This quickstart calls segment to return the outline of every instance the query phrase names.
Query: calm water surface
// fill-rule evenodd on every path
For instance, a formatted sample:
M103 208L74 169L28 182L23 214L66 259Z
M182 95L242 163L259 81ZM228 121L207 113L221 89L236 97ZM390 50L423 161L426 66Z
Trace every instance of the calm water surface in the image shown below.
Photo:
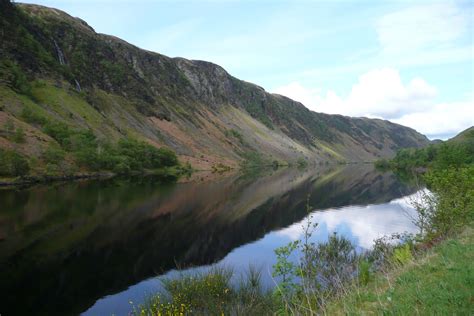
M138 305L146 296L160 288L159 276L173 277L179 273L174 269L180 265L186 274L204 270L215 264L232 267L237 275L252 265L262 269L265 284L272 287L271 267L275 260L274 249L300 237L308 214L305 206L308 196L313 220L319 224L313 235L314 241L325 241L330 233L336 232L352 240L361 250L370 248L374 239L386 234L415 230L406 213L411 211L407 197L415 193L415 188L400 182L393 174L377 172L367 165L340 167L328 167L304 170L285 169L258 176L233 176L206 183L192 183L164 185L151 178L126 180L89 181L38 186L22 190L0 190L0 313L7 315L19 315L30 313L44 315L126 315L130 310L129 300Z

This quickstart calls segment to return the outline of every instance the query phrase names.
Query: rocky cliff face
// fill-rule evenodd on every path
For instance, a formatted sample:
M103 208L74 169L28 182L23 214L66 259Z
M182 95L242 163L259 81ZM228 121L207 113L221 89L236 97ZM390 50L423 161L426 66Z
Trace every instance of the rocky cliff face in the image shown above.
M219 162L234 166L250 155L259 155L267 159L293 162L302 158L314 162L336 161L368 161L393 155L398 148L424 146L429 142L426 137L409 128L386 121L321 114L310 111L302 104L285 97L268 93L263 88L233 77L220 66L208 62L173 58L140 49L115 37L96 33L87 23L58 10L35 5L13 4L5 0L0 0L0 39L1 43L0 66L0 123L10 120L25 128L27 141L20 149L26 156L41 151L45 144L53 141L34 124L24 121L21 114L25 108L75 127L92 129L100 138L117 139L126 135L144 139L157 146L166 146L175 150L181 157L198 167L209 167ZM6 147L13 146L9 141L0 135L0 146Z

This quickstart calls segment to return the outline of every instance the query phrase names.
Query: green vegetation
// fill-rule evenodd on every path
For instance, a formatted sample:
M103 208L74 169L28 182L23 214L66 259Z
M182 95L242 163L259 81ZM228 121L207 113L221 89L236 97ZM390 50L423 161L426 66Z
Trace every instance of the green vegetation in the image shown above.
M417 223L423 234L432 239L452 234L458 232L465 224L474 220L474 165L456 168L452 166L444 170L430 170L424 177L428 186L434 194L425 196L423 200L424 204L416 205L420 217Z
M249 268L248 273L240 278L238 285L232 284L233 271L227 268L216 267L206 272L189 275L182 275L178 278L166 279L161 280L164 288L163 293L149 297L145 304L133 308L133 315L187 315L191 314L204 315L264 315L271 314L274 303L274 299L270 293L261 287L261 272L254 268Z
M10 60L5 59L0 61L0 78L5 78L13 90L20 94L22 94L31 97L31 85L27 77L21 68L17 64Z
M24 176L28 174L30 170L29 164L26 158L20 154L14 151L10 150L6 150L0 149L0 176L9 177L13 177Z
M458 168L464 166L469 165L474 163L474 129L469 129L462 133L463 137L456 140L450 140L439 144L429 145L428 147L419 149L403 149L398 151L394 159L390 160L380 160L376 162L376 166L383 169L392 169L396 171L412 171L418 168L423 169L428 168L434 170L439 170L447 168Z
M242 163L241 164L242 169L246 170L249 169L253 169L258 168L264 166L270 166L271 162L260 154L259 152L255 151L247 151L241 154L241 155L244 159Z
M253 117L260 121L261 122L270 129L274 128L271 120L270 120L263 107L263 105L254 102L251 102L247 103L245 108L248 113Z
M212 166L212 172L215 173L221 174L229 171L232 170L232 167L229 166L221 163L218 163Z
M46 174L51 175L69 173L80 168L93 172L100 171L111 171L117 174L126 174L149 171L169 177L174 178L182 174L188 173L192 170L189 165L181 166L176 155L172 150L165 148L157 148L145 142L128 137L120 139L116 144L96 137L92 130L72 128L64 122L49 119L29 107L25 107L22 111L21 115L24 120L41 128L44 132L55 140L58 144L50 144L41 156L46 163ZM22 161L27 161L20 154L10 154L11 158L3 169L5 170L2 174L6 176L26 175L30 169L23 167L13 168L13 162L19 161L20 156ZM17 142L24 142L24 131L18 127L13 135L13 140ZM62 163L66 157L70 157L73 164L72 168L66 168L67 164ZM6 129L11 130L15 127L7 121Z
M242 134L238 131L234 129L229 129L224 132L225 136L229 138L234 138L238 140L240 144L244 144L244 142Z
M416 259L407 259L404 264L392 268L385 273L381 273L365 287L348 288L348 294L333 302L326 308L327 314L334 315L344 314L349 315L362 314L385 315L410 315L415 313L421 315L472 315L472 293L474 293L474 269L472 263L474 256L474 231L472 223L460 235L446 240L426 252L422 252Z
M464 225L474 220L474 129L470 128L451 140L421 149L404 149L399 151L394 159L377 161L376 166L380 168L391 169L397 173L408 174L421 179L434 194L424 194L421 202L416 204L418 215L417 224L425 238L432 238L443 237L457 231ZM416 173L417 170L421 170L423 174Z
M43 125L47 123L47 119L37 111L35 111L30 107L24 107L21 113L21 117L28 123L35 125Z
M296 161L298 168L304 168L308 166L308 162L304 157L300 157L299 159L298 157L297 163Z

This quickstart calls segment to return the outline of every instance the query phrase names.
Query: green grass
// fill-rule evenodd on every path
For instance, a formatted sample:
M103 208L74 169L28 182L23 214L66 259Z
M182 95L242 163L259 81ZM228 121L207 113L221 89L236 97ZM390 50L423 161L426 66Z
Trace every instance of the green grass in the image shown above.
M354 288L349 294L331 303L327 310L327 315L338 314L363 315L371 314L382 315L472 315L474 311L473 301L474 293L474 231L472 223L458 237L447 239L419 257L402 266L390 271L386 274L380 274L365 288Z
M42 104L46 104L56 113L57 113L65 120L73 122L77 124L78 117L85 121L90 127L98 129L104 122L104 118L79 95L75 92L69 92L63 89L55 87L49 83L42 81L37 81L33 86L32 93L35 99Z

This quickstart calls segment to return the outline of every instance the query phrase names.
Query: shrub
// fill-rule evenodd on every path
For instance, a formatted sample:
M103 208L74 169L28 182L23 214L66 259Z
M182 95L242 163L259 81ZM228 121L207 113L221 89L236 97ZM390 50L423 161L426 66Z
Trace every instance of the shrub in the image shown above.
M387 170L391 168L391 165L389 161L385 159L380 159L375 162L375 167L380 170Z
M248 315L265 315L274 314L274 302L269 292L262 289L260 281L260 271L249 267L249 272L242 276L240 283L236 285L231 282L233 271L223 267L213 267L209 271L191 274L183 274L175 278L161 279L164 290L148 298L145 304L134 308L132 314L137 315Z
M11 177L14 176L23 176L27 175L30 170L29 162L20 154L14 151L4 150L0 150L0 176L7 176Z
M394 262L400 264L400 265L404 265L413 259L413 256L410 247L411 246L407 243L394 248L393 257Z
M244 159L241 164L243 169L248 169L257 168L267 164L271 163L265 159L259 152L253 151L248 151L241 154Z
M0 64L0 77L7 77L13 90L19 93L27 96L31 96L31 87L30 82L25 74L19 65L9 60L3 60Z
M130 172L131 170L130 166L128 165L126 161L121 161L117 163L112 167L112 171L118 174L126 174Z
M26 122L27 122L31 124L43 125L47 123L47 119L39 114L35 112L29 107L25 107L22 109L21 116Z
M154 169L178 165L178 160L176 155L172 150L165 148L157 148L145 142L136 140L129 138L124 138L119 141L117 145L116 154L123 157L126 161L131 170L140 171L146 169Z
M430 233L439 234L446 234L455 231L470 221L474 220L474 165L460 168L450 168L443 170L439 170L431 171L426 174L425 179L429 187L434 193L434 207L435 211L430 214Z
M235 138L242 144L244 144L244 142L242 134L238 131L234 129L228 129L230 130L226 130L224 133L226 137L231 138L231 137Z
M371 278L371 271L370 273L371 266L370 262L368 260L362 259L364 260L360 260L358 266L358 280L360 285L367 285L369 282Z
M12 160L12 171L13 175L18 176L24 176L28 174L30 170L30 167L28 162L24 157L19 154L15 153L13 153Z
M49 145L45 152L43 154L43 158L47 163L52 164L57 164L63 161L65 156L65 152L59 147L55 145Z
M307 167L308 163L306 159L303 157L299 157L301 158L298 158L297 162L297 166L300 168L302 168Z
M71 136L72 132L69 127L65 124L61 122L57 121L52 121L54 122L48 122L44 125L43 130L43 131L54 139L63 147L67 147L70 145L70 141L69 137Z
M153 164L154 167L167 166L173 166L178 164L178 159L175 153L171 150L167 148L159 148L157 151L157 158L158 158Z
M304 232L301 240L294 241L285 246L276 249L277 262L273 267L273 275L279 283L275 292L280 301L284 302L282 310L305 309L314 310L325 304L327 298L343 291L348 282L356 276L362 259L356 252L354 245L347 239L336 234L330 235L326 243L317 244L310 241L313 231L318 225L311 223L311 216L304 227ZM298 253L297 258L291 258L293 253ZM300 306L303 301L304 307Z

